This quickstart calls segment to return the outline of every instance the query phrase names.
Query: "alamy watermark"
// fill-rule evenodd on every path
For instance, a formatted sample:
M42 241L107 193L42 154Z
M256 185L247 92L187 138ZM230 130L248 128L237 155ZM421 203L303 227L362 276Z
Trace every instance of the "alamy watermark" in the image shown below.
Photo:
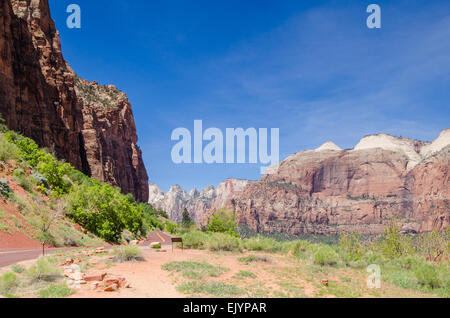
M193 135L188 128L177 128L171 133L171 141L178 141L173 147L171 153L172 161L176 164L200 164L204 163L209 164L242 164L246 163L253 164L261 163L261 173L265 173L267 168L279 164L279 128L270 128L270 155L269 152L269 143L268 128L261 128L257 129L252 127L245 130L242 128L226 128L225 133L220 129L212 127L203 131L203 124L202 120L195 120L194 123Z
M66 12L71 14L67 17L66 24L68 28L73 29L75 28L80 29L81 27L81 9L79 5L77 4L71 4L67 7Z
M371 13L367 19L366 23L368 28L371 29L377 28L377 29L381 28L381 8L379 5L375 4L370 4L367 8L367 13Z

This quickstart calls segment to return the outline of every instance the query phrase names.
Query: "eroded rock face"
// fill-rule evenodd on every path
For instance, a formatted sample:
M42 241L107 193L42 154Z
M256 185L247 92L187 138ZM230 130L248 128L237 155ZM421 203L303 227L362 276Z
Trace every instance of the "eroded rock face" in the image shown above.
M239 222L258 232L287 232L294 235L307 233L314 234L335 234L344 231L354 231L367 234L382 233L386 222L393 217L400 217L405 229L419 232L434 229L441 230L450 225L450 207L449 203L450 187L450 141L444 142L445 130L438 139L431 144L404 138L382 135L364 137L354 150L322 149L318 151L305 151L292 155L280 164L278 168L270 174L266 174L261 180L248 186L227 203L227 207L236 211L239 218ZM424 148L429 149L426 156L420 150Z
M76 76L62 56L59 35L51 18L47 0L1 0L0 5L0 111L9 128L34 139L40 146L49 148L60 158L69 162L76 168L95 178L121 187L124 193L132 193L138 200L147 201L148 197L147 174L143 163L140 149L136 146L137 138L131 107L125 95L109 85L106 90L113 96L117 92L117 99L111 99L108 107L103 107L104 95L98 89L88 100L84 94L78 95L75 88ZM87 82L87 86L96 86Z
M181 222L183 212L185 207L189 211L191 218L199 224L204 225L207 223L208 216L217 209L224 207L228 201L240 192L247 185L252 183L252 181L235 179L228 179L216 188L210 186L199 192L195 188L188 193L178 185L172 186L168 192L164 194L157 185L153 184L149 186L150 197L149 202L154 208L166 211L171 219L177 222Z

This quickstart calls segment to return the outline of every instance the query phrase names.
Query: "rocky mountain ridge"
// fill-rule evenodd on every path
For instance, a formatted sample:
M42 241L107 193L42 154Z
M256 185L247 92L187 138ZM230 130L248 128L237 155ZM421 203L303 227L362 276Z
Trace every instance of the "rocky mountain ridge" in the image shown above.
M415 232L428 231L432 229L442 230L450 225L450 129L446 129L432 143L384 134L365 136L352 150L343 150L330 141L315 150L306 150L291 155L278 165L270 168L266 174L258 181L251 182L242 180L237 187L232 178L215 189L210 187L199 193L195 189L188 194L178 186L173 186L166 195L155 185L150 185L150 203L168 212L171 217L178 222L181 218L181 213L185 207L200 225L205 225L209 217L216 209L223 207L237 212L238 222L257 232L286 232L293 235L306 234L334 234L344 231L354 231L366 234L375 234L382 233L386 222L395 217L400 219L405 230ZM226 189L233 186L233 190Z

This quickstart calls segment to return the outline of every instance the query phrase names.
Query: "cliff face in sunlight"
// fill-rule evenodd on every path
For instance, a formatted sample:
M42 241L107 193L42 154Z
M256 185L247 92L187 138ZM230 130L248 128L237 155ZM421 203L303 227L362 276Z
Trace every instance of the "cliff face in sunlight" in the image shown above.
M0 8L0 111L9 128L20 132L36 141L40 146L48 148L58 156L90 176L120 187L124 193L132 193L138 201L148 201L148 178L137 141L136 130L131 106L125 94L119 91L113 86L99 86L79 79L62 56L59 34L50 15L48 0L1 0Z

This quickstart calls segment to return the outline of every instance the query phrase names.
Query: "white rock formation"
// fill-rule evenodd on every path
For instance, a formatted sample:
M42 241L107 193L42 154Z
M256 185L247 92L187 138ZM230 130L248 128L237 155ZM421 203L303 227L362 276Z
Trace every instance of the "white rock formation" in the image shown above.
M315 150L316 151L332 150L336 151L340 151L343 150L334 143L330 141L325 143L324 144Z
M222 183L215 190L214 186L209 186L200 192L196 189L192 189L187 195L186 191L177 185L172 186L165 195L158 186L154 184L149 185L150 192L149 203L156 209L166 211L171 220L178 222L181 221L184 208L188 210L192 218L197 222L199 222L204 213L212 209L217 209L223 207L228 200L232 198L235 194L243 190L244 187L252 182L248 180L229 179Z

